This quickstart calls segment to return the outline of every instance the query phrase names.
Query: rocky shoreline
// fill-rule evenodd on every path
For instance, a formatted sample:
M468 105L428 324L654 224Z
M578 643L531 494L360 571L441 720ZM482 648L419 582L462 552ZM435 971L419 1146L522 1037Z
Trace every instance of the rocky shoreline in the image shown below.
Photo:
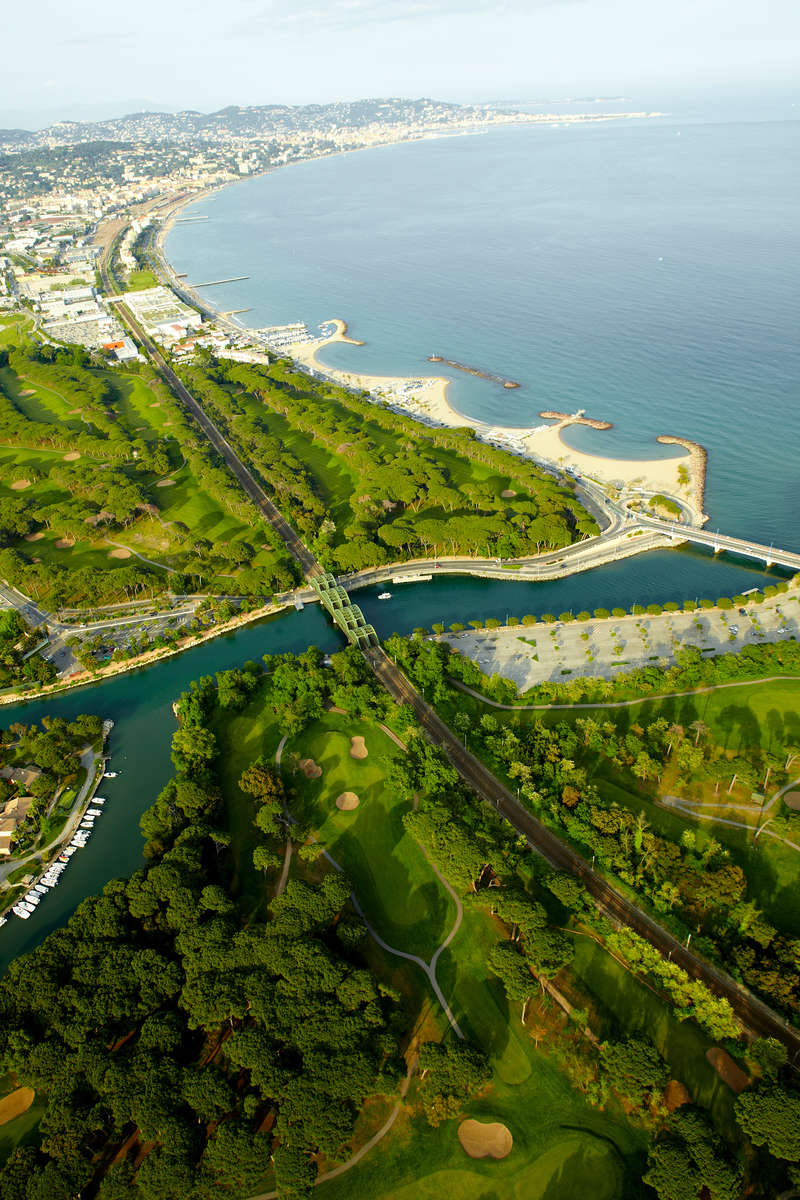
M656 441L662 444L673 444L681 446L688 451L690 462L690 474L693 486L693 504L698 514L703 520L707 519L704 513L704 506L708 452L702 445L688 439L667 435L657 436Z

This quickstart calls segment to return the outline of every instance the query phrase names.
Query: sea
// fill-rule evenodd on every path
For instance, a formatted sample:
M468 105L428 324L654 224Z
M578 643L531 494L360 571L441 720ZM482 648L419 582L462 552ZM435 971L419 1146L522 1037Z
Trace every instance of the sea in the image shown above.
M174 226L165 249L190 282L247 274L247 281L207 289L206 298L222 310L249 307L245 320L254 326L342 317L365 346L338 345L324 352L331 365L379 373L421 375L433 353L521 382L515 391L452 371L451 401L468 415L502 424L537 424L540 409L578 409L614 423L611 431L570 430L572 444L591 452L636 456L668 452L653 439L663 433L697 439L710 453L706 506L713 528L800 550L798 463L800 456L800 231L795 212L800 191L799 127L790 110L731 116L718 104L710 115L698 110L641 122L510 127L472 136L433 139L301 163L231 186L191 206L183 215L207 214L207 221ZM108 802L89 843L27 922L13 917L0 931L0 972L67 919L80 900L141 863L140 815L171 776L172 703L193 678L274 652L342 644L317 606L308 606L108 682L0 711L0 725L86 711L114 720L109 749L116 778L102 782ZM776 572L697 549L658 551L547 584L451 577L392 587L392 599L380 601L381 585L358 592L358 602L381 636L422 625L735 594L778 578Z
M248 275L247 280L208 289L204 298L221 309L250 308L240 319L253 326L342 318L364 346L332 345L321 357L333 366L384 374L450 374L450 401L468 416L508 425L536 425L540 410L586 410L587 415L614 423L607 433L574 426L564 438L587 452L635 457L675 453L654 440L661 433L691 438L709 451L706 507L712 528L797 550L800 546L798 459L800 451L800 126L798 109L761 110L748 120L740 105L728 120L717 104L711 111L580 125L553 122L375 148L297 164L227 187L183 211L209 220L176 225L166 239L167 256L190 281ZM426 362L433 353L521 383L516 391Z

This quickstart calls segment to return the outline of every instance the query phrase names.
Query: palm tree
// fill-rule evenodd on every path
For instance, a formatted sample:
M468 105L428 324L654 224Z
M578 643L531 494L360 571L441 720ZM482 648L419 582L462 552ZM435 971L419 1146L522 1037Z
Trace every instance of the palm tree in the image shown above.
M684 737L685 733L683 726L679 724L671 724L667 732L668 748L668 753L671 754L675 745L680 744Z
M703 721L698 719L693 722L690 726L690 729L694 730L696 735L695 738L695 745L697 745L701 735L704 736L710 732L709 728Z

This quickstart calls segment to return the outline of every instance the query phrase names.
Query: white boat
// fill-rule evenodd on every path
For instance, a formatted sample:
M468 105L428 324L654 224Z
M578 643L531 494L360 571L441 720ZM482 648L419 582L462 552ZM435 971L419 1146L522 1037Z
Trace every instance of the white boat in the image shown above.
M22 907L22 905L18 904L13 907L12 910L19 918L24 919L28 919L32 913L28 910Z
M387 600L392 598L392 593L388 592L384 592L379 595L379 600Z
M112 779L117 777L118 773L114 771L105 771L102 777L105 778Z
M92 798L92 803L104 804L106 801L105 797L96 796Z
M7 923L7 917L1 916L0 917L0 928Z

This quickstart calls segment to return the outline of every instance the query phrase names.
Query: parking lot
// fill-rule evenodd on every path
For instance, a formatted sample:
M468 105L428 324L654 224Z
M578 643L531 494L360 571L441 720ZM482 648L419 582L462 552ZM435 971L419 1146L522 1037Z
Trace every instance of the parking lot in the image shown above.
M619 673L647 665L670 666L681 647L690 645L710 654L739 651L748 644L800 637L800 605L797 591L791 591L760 603L726 611L715 609L647 615L550 623L443 634L440 640L448 641L457 651L476 662L487 675L498 674L513 681L522 692L546 680L559 682L582 676L610 678Z

